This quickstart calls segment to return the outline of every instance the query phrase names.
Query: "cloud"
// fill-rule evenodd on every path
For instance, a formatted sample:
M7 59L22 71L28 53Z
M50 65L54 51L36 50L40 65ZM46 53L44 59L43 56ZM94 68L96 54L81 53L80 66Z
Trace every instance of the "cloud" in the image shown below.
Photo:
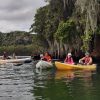
M33 22L33 18L35 14L37 9L42 6L46 5L47 4L43 1L45 0L3 0L2 2L1 0L0 7L0 31L5 32L13 31L16 30L29 31L30 26Z

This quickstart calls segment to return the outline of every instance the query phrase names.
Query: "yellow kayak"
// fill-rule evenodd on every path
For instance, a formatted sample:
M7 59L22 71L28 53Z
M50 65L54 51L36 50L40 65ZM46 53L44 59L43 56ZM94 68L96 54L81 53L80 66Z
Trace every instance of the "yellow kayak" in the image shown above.
M79 65L73 65L59 62L55 62L55 65L58 70L72 70L79 69L84 70L82 69L91 70L95 70L96 68L96 64L88 65L83 65L77 64Z

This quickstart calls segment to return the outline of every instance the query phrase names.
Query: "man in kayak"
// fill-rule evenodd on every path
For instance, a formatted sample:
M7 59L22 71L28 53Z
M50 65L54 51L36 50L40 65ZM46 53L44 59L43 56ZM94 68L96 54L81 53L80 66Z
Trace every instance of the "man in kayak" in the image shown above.
M91 65L93 61L92 58L88 52L86 52L85 55L85 57L81 58L79 61L80 64L89 65Z
M68 53L64 61L64 63L70 64L74 64L73 57L72 59L72 54L70 53Z
M51 57L47 51L45 54L41 59L48 62L51 62Z

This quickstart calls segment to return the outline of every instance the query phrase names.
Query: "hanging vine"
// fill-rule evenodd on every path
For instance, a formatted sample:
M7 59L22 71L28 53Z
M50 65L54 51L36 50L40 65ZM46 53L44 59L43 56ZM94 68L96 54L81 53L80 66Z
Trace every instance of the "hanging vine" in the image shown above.
M83 40L83 43L82 50L87 51L89 50L89 43L93 34L96 32L97 26L97 15L98 11L97 13L98 9L98 5L97 0L77 0L76 2L76 6L80 7L81 9L81 13L82 13L86 14L84 15L86 20L85 23L86 25L84 33L84 36L82 36Z

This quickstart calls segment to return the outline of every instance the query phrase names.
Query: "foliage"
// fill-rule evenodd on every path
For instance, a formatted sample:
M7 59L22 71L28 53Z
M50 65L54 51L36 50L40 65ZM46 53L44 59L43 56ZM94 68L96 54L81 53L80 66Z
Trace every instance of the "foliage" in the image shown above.
M78 48L84 50L82 51L86 51L90 49L89 46L90 42L95 34L99 34L100 32L100 11L98 10L100 7L99 1L98 3L97 0L44 0L49 3L46 6L38 8L36 14L35 13L34 23L31 25L30 32L34 32L37 34L31 35L27 32L22 31L18 31L12 32L5 34L0 33L0 46L2 46L2 49L8 49L12 52L16 49L18 51L26 53L27 51L29 52L34 49L34 52L42 52L48 50L55 50L55 47L60 53L60 49L64 48L68 49L68 46L75 47L76 50ZM62 44L59 43L61 42ZM12 50L9 49L11 48ZM8 46L9 44L9 48ZM17 47L18 45L18 49Z
M84 52L89 51L89 43L91 40L93 35L91 30L89 30L88 33L86 33L81 37L83 41L83 44L81 48Z
M42 36L35 34L29 34L28 32L20 31L13 31L15 32L6 33L2 33L1 31L0 36L0 52L2 55L4 51L6 51L10 54L13 54L11 53L15 52L19 55L30 55L34 50L34 53L41 52L45 49L44 48L46 49L48 47L43 45L46 44L45 41L45 40Z
M9 54L7 55L12 55L15 51L16 55L23 56L27 56L28 55L29 56L33 54L42 52L44 51L40 51L44 49L43 48L42 46L39 46L35 44L36 45L31 44L29 45L21 45L13 46L15 45L5 46L1 46L0 49L0 55L3 55L4 50L5 51Z
M0 33L0 46L4 46L13 45L23 45L21 44L27 45L32 43L32 35L27 32L21 31L13 31L15 32L5 33Z
M5 51L9 54L7 55L12 55L15 51L16 55L25 55L23 56L27 55L31 55L32 53L33 48L32 45L26 45L28 46L21 45L17 45L19 46L10 45L12 46L1 46L0 49L0 55L3 55L4 50Z
M71 20L67 20L66 22L61 21L63 22L59 22L61 23L59 24L57 32L55 34L56 39L58 39L58 40L63 42L64 43L72 44L75 39L76 35L78 35L77 32L76 28L75 21L70 19Z
M91 33L93 36L94 32L95 34L98 26L97 24L98 20L98 6L99 8L97 0L77 0L76 3L77 6L80 7L81 11L81 13L84 13L86 26L84 31L83 46L82 45L83 50L87 51L88 49L89 51L89 42L91 37Z
M98 26L96 32L96 34L100 34L100 26Z
M43 36L44 35L40 35L36 34L33 36L33 46L35 47L34 52L42 52L46 50L47 50L48 46L47 42L46 41Z

